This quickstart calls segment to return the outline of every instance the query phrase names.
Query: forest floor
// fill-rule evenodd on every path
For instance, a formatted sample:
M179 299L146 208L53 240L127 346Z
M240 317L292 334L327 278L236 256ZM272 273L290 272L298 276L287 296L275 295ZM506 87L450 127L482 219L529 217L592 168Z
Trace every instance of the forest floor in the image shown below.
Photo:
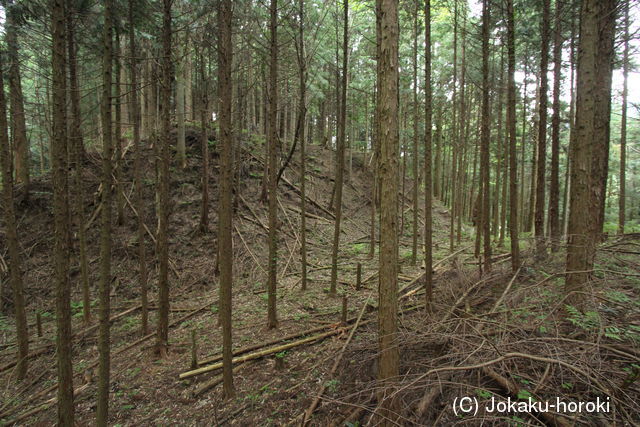
M127 206L124 224L113 231L110 425L297 425L321 390L322 398L311 418L311 425L375 425L377 332L377 256L369 257L371 175L368 156L354 155L344 188L338 297L328 295L334 218L328 208L332 190L333 151L314 145L308 146L307 183L308 205L307 230L309 273L308 291L300 291L298 161L294 158L279 186L278 329L266 329L267 206L261 202L262 149L248 141L237 159L239 182L234 229L233 348L275 349L268 355L238 364L234 374L236 398L223 400L218 370L180 380L179 375L191 370L193 332L197 339L197 356L201 367L221 352L221 336L217 321L218 280L215 274L215 262L218 160L214 155L210 181L210 233L199 232L201 155L193 129L186 169L172 169L172 212L169 229L171 301L169 355L160 361L154 353L155 310L157 271L151 239L146 239L150 276L150 335L141 334L135 214ZM640 237L632 235L608 240L599 248L595 274L583 312L566 303L563 292L564 249L552 253L544 262L534 260L525 241L524 264L514 277L506 249L497 249L493 270L481 276L473 252L473 229L465 224L453 255L449 250L449 212L439 204L434 211L434 302L430 313L425 313L422 286L422 237L416 266L411 265L411 201L405 197L399 254L401 301L400 328L401 374L396 392L400 424L427 425L478 424L480 419L493 424L550 425L640 423ZM0 319L0 424L45 425L54 424L56 379L54 301L50 255L52 240L51 184L47 176L34 181L31 199L19 203L19 231L25 255L25 278L31 334L29 375L21 384L14 381L15 338L9 286L2 288L3 315ZM94 424L97 354L95 316L92 325L83 325L79 274L75 257L72 261L76 414L79 425ZM516 399L583 401L610 400L612 410L605 413L488 413L483 403L509 397ZM99 206L98 156L90 153L85 169L86 218L93 218ZM154 167L151 162L143 169L146 209L143 219L154 230ZM89 230L89 255L92 283L98 283L99 231L95 220ZM455 414L452 402L464 396L476 398L482 404L478 414ZM122 188L130 199L132 191L132 154L125 151ZM284 350L278 346L320 333L325 337ZM342 294L348 297L348 325L340 324ZM35 312L43 313L43 337L35 335ZM362 263L362 289L355 290L357 263ZM424 226L420 215L418 229L421 236ZM311 329L300 337L284 339ZM350 341L354 323L359 326ZM7 276L0 263L3 282Z

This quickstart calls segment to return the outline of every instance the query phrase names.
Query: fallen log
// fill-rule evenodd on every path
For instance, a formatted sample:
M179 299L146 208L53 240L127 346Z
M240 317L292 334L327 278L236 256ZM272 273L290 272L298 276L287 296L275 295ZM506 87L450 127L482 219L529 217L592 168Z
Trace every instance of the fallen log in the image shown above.
M248 354L243 356L237 357L232 360L232 364L235 364L261 358L270 355L307 344L312 343L343 332L342 328L337 328L330 331L304 338L300 340L277 346L253 353ZM222 362L218 362L207 366L185 372L179 375L179 379L184 379L216 370L222 368Z

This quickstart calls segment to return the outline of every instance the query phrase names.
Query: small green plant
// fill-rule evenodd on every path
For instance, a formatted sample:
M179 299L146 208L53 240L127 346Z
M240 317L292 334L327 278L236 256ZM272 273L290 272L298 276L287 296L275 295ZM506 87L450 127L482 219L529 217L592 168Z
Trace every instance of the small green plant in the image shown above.
M518 399L525 400L532 398L533 401L533 396L528 390L524 389L520 389L517 394Z
M492 393L486 390L482 389L476 389L476 393L478 397L485 399L489 399L492 395Z
M356 243L351 246L350 251L350 252L352 256L356 256L362 254L366 252L369 246L365 243Z
M566 389L567 390L571 390L573 388L573 384L570 382L565 382L561 384L562 388Z
M565 310L567 311L568 315L567 319L574 325L582 329L587 330L591 330L596 328L600 325L601 321L600 317L598 313L593 311L588 311L584 313L580 312L578 309L571 305L565 305Z
M331 393L334 393L337 389L338 384L339 386L340 381L336 379L330 379L332 380L328 380L325 384L326 389Z

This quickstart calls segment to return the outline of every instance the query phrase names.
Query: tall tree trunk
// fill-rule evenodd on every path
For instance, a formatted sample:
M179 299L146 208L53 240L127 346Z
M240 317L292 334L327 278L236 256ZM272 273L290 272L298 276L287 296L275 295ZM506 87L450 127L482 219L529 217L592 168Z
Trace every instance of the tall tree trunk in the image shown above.
M490 134L489 77L489 45L490 23L490 9L489 0L483 0L482 27L482 68L483 72L482 89L482 114L481 137L481 163L480 167L481 173L482 192L481 217L482 231L484 255L484 271L487 272L491 270L491 252L490 229L490 163L489 158Z
M379 136L380 154L378 161L378 168L381 188L380 207L379 301L379 319L378 323L379 349L378 380L380 384L380 424L384 426L395 424L397 401L393 396L395 382L399 374L399 351L397 339L398 289L397 283L398 265L398 152L399 144L398 121L398 81L399 77L398 62L399 35L398 0L377 0L376 4L380 19L379 34L380 45L379 50L379 72L378 76L380 92L378 103L380 130Z
M411 263L415 266L417 261L418 243L418 213L419 209L418 204L418 192L420 181L418 173L419 168L418 149L420 110L418 100L418 90L417 86L418 82L417 76L418 70L418 44L419 24L418 17L420 4L416 1L413 19L413 89L413 146L412 159L413 185L413 189L412 200L413 204L412 233L412 252Z
M601 201L604 190L602 185L604 156L608 155L608 145L609 117L611 101L611 79L614 55L613 45L616 19L616 0L584 0L581 11L576 94L576 138L572 142L570 209L569 215L567 261L566 268L565 291L571 295L570 301L579 306L582 298L572 292L581 291L585 283L589 280L594 261L596 241L600 234L599 222L600 210L604 207Z
M342 64L342 78L340 81L340 94L339 99L340 105L339 110L337 144L336 154L335 187L335 222L332 253L332 264L330 288L330 295L336 295L337 275L338 275L337 266L337 261L339 249L340 232L342 213L342 200L344 173L344 164L346 129L346 102L348 71L348 0L344 0L343 7L343 42L342 47L343 51Z
M562 0L556 0L555 11L555 20L553 57L554 67L553 104L551 162L551 173L549 193L549 213L548 217L549 223L551 246L553 251L557 251L559 247L560 232L559 205L559 197L560 193L559 182L559 168L560 114L560 88L562 69L562 44L563 44L561 23L562 13Z
M620 142L620 161L619 184L619 207L618 234L624 234L625 222L626 200L626 156L627 134L627 115L628 93L629 54L629 6L630 0L624 0L624 13L625 21L623 26L624 30L623 72L623 82L621 119Z
M115 66L113 73L115 74L114 95L115 119L114 134L113 139L115 143L115 173L116 183L115 187L117 216L116 223L120 225L124 224L124 208L125 202L124 195L122 166L124 160L122 157L122 118L123 120L122 107L123 103L122 98L121 59L120 61L121 53L120 33L117 25L114 25L115 38L114 43L114 52L113 59Z
M86 325L90 322L90 297L86 234L84 214L84 182L82 177L84 153L83 137L81 127L81 117L80 94L77 70L77 57L75 37L75 31L73 19L74 13L71 9L67 16L67 39L69 74L69 92L71 100L71 121L70 126L71 158L74 171L75 213L79 245L79 261L83 308L83 319ZM68 7L72 7L70 2Z
M433 256L432 249L432 237L433 231L432 219L433 197L432 166L432 97L431 74L431 6L430 0L425 0L425 76L424 80L425 100L425 136L424 142L425 146L424 159L425 201L425 209L424 213L425 219L425 233L424 237L425 245L425 305L427 310L429 310L432 302L432 260Z
M278 40L277 36L278 20L278 11L277 0L271 0L270 9L270 47L269 84L268 127L268 195L269 241L268 276L268 317L267 326L270 330L278 326L276 307L277 263L277 158L278 134L277 118L278 98L278 88L277 84L278 74Z
M138 64L134 20L134 6L135 0L128 0L129 37L130 59L131 99L131 108L133 128L133 144L135 152L134 163L135 203L137 214L138 253L139 263L139 276L141 300L141 335L144 336L148 334L148 298L147 294L148 276L146 261L145 232L144 216L145 206L143 197L142 178L142 148L140 138L141 121L140 118L140 106L138 102L138 93L137 68Z
M110 306L111 262L111 221L112 199L111 191L112 183L112 170L111 159L113 152L112 135L112 76L113 54L113 0L107 0L105 4L104 15L102 72L103 76L101 103L101 120L103 132L102 173L102 201L100 247L99 317L99 327L98 348L99 356L96 423L100 426L106 426L108 422L109 381L110 375L110 325L109 320ZM116 124L115 138L119 137L118 125ZM116 184L116 191L120 188ZM119 42L118 36L115 42ZM116 95L120 92L116 89Z
M178 64L178 69L176 81L176 110L177 132L177 141L176 150L177 162L180 168L184 169L186 165L185 118L186 120L185 97L185 62L181 60Z
M199 228L202 233L209 232L209 161L210 159L208 139L208 92L205 69L204 53L200 52L200 68L201 84L200 93L201 99L200 112L202 132L201 137L202 165L201 188L201 208Z
M306 290L307 286L307 258L306 235L306 153L305 123L307 111L306 100L307 81L308 77L304 38L305 18L304 11L305 5L304 0L299 0L298 5L299 6L298 15L299 22L297 48L297 56L299 71L299 108L295 134L295 138L300 141L300 186L301 194L300 207L301 211L300 224L301 248L300 246L301 260L301 286L302 290Z
M218 229L220 269L220 316L223 332L223 389L225 398L232 398L235 394L232 370L232 294L233 272L232 211L233 161L232 162L233 140L231 117L232 97L231 67L233 56L231 35L232 27L232 11L231 0L223 0L219 3L218 20L219 38L218 59L219 133L219 139L221 143L219 205L219 214Z
M69 220L67 146L66 89L65 21L65 0L51 0L52 63L52 128L51 155L53 175L54 246L53 254L54 272L56 287L56 320L57 328L56 345L58 380L57 403L58 401L57 420L59 426L70 427L74 425L72 350L72 342L69 271Z
M172 79L171 72L171 48L172 25L171 8L172 0L163 0L162 54L162 75L160 96L161 114L160 119L161 128L159 140L160 144L159 191L158 229L157 248L157 257L159 264L158 291L158 308L156 349L161 358L166 358L168 347L169 288L168 275L168 234L169 212L169 155L171 83Z
M5 5L6 15L6 39L9 63L8 76L9 83L11 126L15 155L15 161L14 165L16 178L16 182L24 184L26 189L25 194L28 199L29 192L30 170L30 150L27 136L25 119L24 100L21 83L20 65L19 54L20 49L17 36L19 15L17 8L21 6L11 3L11 5Z
M516 134L516 111L515 58L515 20L514 15L513 0L507 0L507 33L508 67L507 118L507 125L509 148L509 218L511 258L512 271L516 272L520 265L520 259L518 221L518 200L517 169Z
M547 71L548 67L549 37L550 27L549 23L550 19L550 0L542 0L542 7L541 36L541 51L540 68L539 105L538 136L537 141L538 145L537 154L536 185L535 216L534 220L536 244L536 257L544 257L546 252L545 243L545 238L544 219L545 215L546 163L546 145L548 85Z
M449 249L452 253L454 249L455 218L457 214L457 208L456 204L458 189L458 182L456 178L459 148L457 114L457 50L458 28L458 1L454 0L454 24L453 28L454 32L453 39L453 76L452 103L451 142L452 155L451 168L451 172L449 176L449 181L451 186L450 201L450 208L449 241L450 245Z
M3 77L0 72L0 166L2 174L2 188L5 237L9 254L9 272L12 289L16 323L16 335L18 346L16 369L16 379L20 381L26 377L28 364L28 344L29 340L23 290L23 273L14 206L13 181L11 173L11 153L9 141L6 106ZM0 69L4 63L0 55Z

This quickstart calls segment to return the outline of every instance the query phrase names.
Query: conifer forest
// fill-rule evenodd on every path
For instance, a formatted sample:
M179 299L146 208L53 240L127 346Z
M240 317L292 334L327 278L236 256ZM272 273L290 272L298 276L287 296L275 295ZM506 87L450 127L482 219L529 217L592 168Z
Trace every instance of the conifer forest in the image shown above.
M636 0L0 0L0 426L515 426L640 426L640 2Z

